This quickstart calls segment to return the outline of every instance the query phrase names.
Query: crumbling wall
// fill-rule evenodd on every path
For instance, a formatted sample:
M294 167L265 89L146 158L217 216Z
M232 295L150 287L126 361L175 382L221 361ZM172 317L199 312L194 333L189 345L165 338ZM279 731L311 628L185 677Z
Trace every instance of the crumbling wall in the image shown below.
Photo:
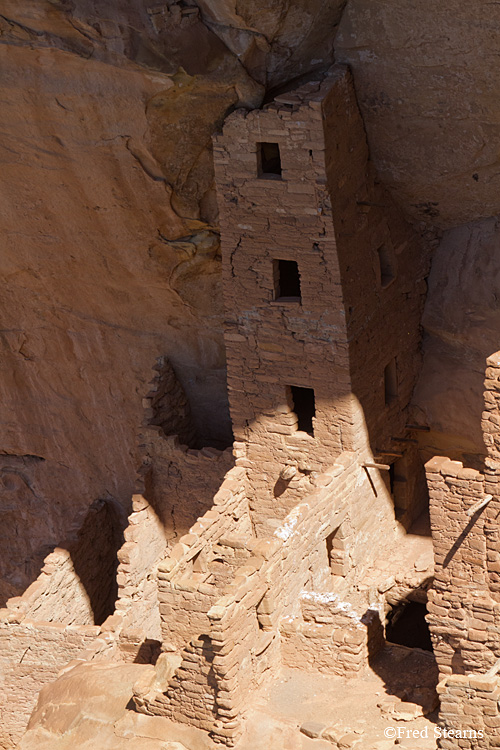
M121 658L111 634L111 624L104 622L113 611L116 594L116 551L122 535L122 517L116 506L109 501L99 500L93 503L74 538L54 550L46 557L40 574L21 596L9 599L6 608L0 610L0 747L6 748L14 747L26 725L41 687L56 678L62 667L76 658L87 659L110 657Z
M3 675L2 679L0 701L0 748L7 750L15 747L23 732L36 702L38 694L43 685L54 680L63 666L83 653L97 638L99 631L98 626L66 625L55 622L42 623L27 619L17 622L12 610L0 610L0 671Z
M145 498L139 494L135 494L132 501L134 510L129 517L129 522L124 534L125 541L118 553L119 564L117 573L118 597L116 602L115 617L119 616L119 622L122 632L120 637L124 658L136 658L138 650L137 646L131 648L130 641L142 643L147 640L160 642L161 638L160 617L157 593L156 568L158 562L164 558L167 550L166 534L163 524ZM126 633L133 630L133 636Z
M269 683L277 674L281 661L279 629L282 617L298 613L300 593L311 586L311 557L322 542L344 521L355 487L358 468L352 454L343 454L341 463L332 467L318 478L318 486L308 498L292 510L272 537L261 539L251 546L252 555L236 573L233 581L226 589L225 594L208 613L211 623L210 635L215 652L213 667L217 680L218 722L214 723L213 733L229 745L234 744L241 732L241 714L251 692ZM325 591L331 591L336 577L331 574L325 582Z
M268 534L267 518L282 519L300 498L300 493L272 492L283 468L290 463L306 473L327 466L352 440L350 429L352 420L346 331L330 201L326 184L320 82L307 84L296 93L280 96L266 108L248 113L239 110L226 120L223 134L215 139L214 152L221 224L224 297L227 312L225 338L227 350L229 399L235 437L242 452L240 463L248 468L252 490L250 501L255 524ZM314 389L316 414L313 420L314 436L299 429L288 385ZM296 261L299 270L301 299L280 299L275 286L276 260ZM282 175L258 175L259 143L268 141L279 145Z
M37 580L31 584L21 597L11 599L8 603L9 607L15 605L18 612L22 612L23 616L33 620L49 622L55 622L61 625L94 625L94 614L88 594L82 582L76 572L70 552L66 549L57 548L44 560L44 565Z
M213 500L213 507L200 518L187 534L181 537L168 556L158 567L158 597L160 610L163 648L169 651L178 651L179 665L168 677L168 684L159 691L152 688L150 694L136 695L135 699L140 711L167 716L176 720L191 723L208 731L213 729L214 718L217 714L216 695L212 665L214 654L210 636L210 623L208 612L221 595L241 561L250 555L244 544L253 537L246 494L246 471L242 468L236 467L230 470Z
M426 472L429 489L432 533L435 558L435 577L433 586L429 593L428 619L437 660L442 674L482 673L489 669L500 655L500 646L495 622L500 610L500 535L497 518L500 511L500 452L498 446L498 427L500 423L500 355L496 353L487 360L482 428L488 452L483 472L463 467L462 463L437 456L426 464Z
M165 436L178 436L181 442L193 448L198 447L195 427L191 415L191 410L189 402L172 366L167 357L160 357L155 367L156 374L150 385L150 390L143 400L143 405L145 409L145 420L147 424L159 426Z
M500 722L497 705L500 694L497 672L500 649L497 624L500 613L500 533L498 527L498 517L500 513L500 455L498 433L500 422L500 352L487 358L483 415L481 424L488 455L484 462L484 472L465 467L460 462L437 456L426 464L427 481L429 486L432 533L435 558L435 580L430 591L427 616L437 662L443 679L439 689L441 696L440 720L444 729L453 733L447 738L439 738L439 747L497 747ZM481 736L474 737L460 733L469 730L481 731Z
M481 672L490 667L500 653L494 615L500 608L491 595L488 578L487 551L487 534L493 518L491 507L472 515L467 514L485 496L485 480L481 473L473 469L464 468L461 463L443 458L435 458L426 464L427 479L429 487L431 520L435 561L435 575L428 602L428 620L433 642L433 647L441 674Z
M498 747L500 743L500 681L497 675L472 674L468 675L453 674L446 677L438 684L437 689L440 699L440 726L434 729L437 735L437 746L445 750L468 749L487 750Z
M229 396L239 464L248 468L251 485L250 505L258 534L267 535L292 507L312 490L306 482L312 471L320 471L344 450L357 450L367 459L377 454L385 465L404 455L412 439L407 427L407 409L420 366L420 321L425 291L424 277L429 265L429 246L404 220L375 178L349 72L338 65L317 80L279 97L259 111L233 113L226 121L222 135L215 138L214 153L220 213L226 324ZM426 507L425 483L411 481L416 497L408 493L402 515L406 526ZM315 413L307 430L303 425L294 394L298 389L313 390ZM293 296L281 295L282 263L296 264ZM387 502L388 492L377 499L377 512L385 515L389 529L394 511ZM286 487L282 480L290 465L299 471ZM418 474L414 448L408 471ZM275 166L266 160L271 146Z
M79 582L68 550L58 548L47 557L39 577L22 596L9 599L6 608L0 610L0 748L7 750L15 747L25 727L36 702L39 691L47 683L53 681L64 666L76 658L86 660L119 657L106 623L101 627L93 624L93 611L84 587Z
M246 474L243 467L234 468L215 499L213 509L205 514L159 566L159 592L163 645L167 652L178 654L179 664L164 683L135 695L139 710L194 724L210 732L220 741L232 746L242 732L241 714L250 694L274 678L281 664L292 660L291 652L296 647L300 662L312 657L315 667L324 666L330 654L336 658L329 671L351 675L359 671L367 661L368 649L375 651L381 645L380 630L376 639L370 616L354 615L347 628L345 609L340 605L334 617L329 643L327 634L306 646L284 624L280 638L282 617L299 617L301 595L315 599L314 587L320 585L328 601L336 600L352 586L354 573L351 565L339 572L336 555L328 562L328 541L340 528L344 555L362 558L364 552L356 547L357 526L350 517L359 494L360 478L365 475L353 453L344 453L333 467L315 478L315 488L305 500L293 508L272 537L256 539L249 523ZM343 636L332 643L333 631ZM370 493L362 494L370 506ZM320 572L320 558L324 566Z
M280 627L282 664L307 672L316 671L344 677L357 676L366 666L370 657L377 653L384 643L383 630L378 611L367 611L361 615L335 594L306 593L301 596L301 617L284 618Z
M171 543L187 532L192 525L212 506L214 496L220 487L226 474L234 464L234 460L231 448L221 450L211 446L196 450L182 444L176 436L165 438L160 427L152 427L143 430L141 436L141 451L144 457L144 495L163 527L166 540Z

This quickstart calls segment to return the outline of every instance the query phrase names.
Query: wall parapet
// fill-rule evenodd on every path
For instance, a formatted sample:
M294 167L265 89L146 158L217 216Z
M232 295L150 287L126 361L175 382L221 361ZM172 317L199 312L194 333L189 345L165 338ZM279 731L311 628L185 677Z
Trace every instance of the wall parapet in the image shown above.
M477 674L460 675L452 674L443 679L437 686L437 691L440 697L440 727L436 727L438 747L444 750L457 750L457 748L468 750L472 747L478 750L487 750L500 746L500 679L497 675Z

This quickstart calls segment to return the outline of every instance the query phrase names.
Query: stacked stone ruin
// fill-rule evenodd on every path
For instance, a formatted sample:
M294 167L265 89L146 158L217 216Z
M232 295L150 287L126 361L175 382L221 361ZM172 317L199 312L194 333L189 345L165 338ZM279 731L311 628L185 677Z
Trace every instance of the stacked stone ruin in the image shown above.
M426 489L408 409L420 366L420 326L430 251L424 239L406 221L375 178L349 71L337 65L326 75L278 97L258 111L234 111L213 143L220 214L229 400L235 440L232 452L185 446L172 434L175 424L187 443L193 438L186 401L170 413L169 394L180 396L173 371L165 359L157 364L150 392L146 394L141 446L147 457L118 559L118 598L114 614L98 627L86 621L68 658L156 662L155 678L135 686L134 700L138 711L190 724L208 732L215 742L234 746L244 731L244 715L253 694L272 685L283 666L347 677L360 674L383 643L383 622L388 606L387 562L400 546L406 530L426 506ZM171 466L193 473L193 490L184 505L197 507L197 497L212 488L223 467L224 480L210 496L212 505L180 533L170 528L161 497L153 496L148 483L154 471L156 487L172 479ZM490 492L493 474L485 479L468 473L472 503ZM453 473L429 473L430 489L447 496ZM436 621L431 622L443 675L456 640L440 648ZM0 628L22 623L16 602L1 614ZM42 678L23 696L27 714L35 701ZM438 579L430 617L443 614ZM488 668L497 655L487 642L478 641L488 654ZM30 633L45 632L46 624L29 621ZM25 634L21 626L15 654L23 653ZM62 658L52 665L51 679L64 664ZM64 637L70 625L54 622ZM489 594L495 581L490 565ZM460 502L451 490L450 506Z
M243 713L251 694L272 682L283 665L347 676L358 674L382 643L383 598L375 585L352 598L350 594L366 573L402 536L399 521L408 526L426 504L416 448L408 427L408 406L419 368L419 325L425 290L418 282L428 267L428 249L375 181L349 72L338 66L322 79L280 96L261 110L234 112L213 144L221 224L229 395L236 462L214 499L213 508L203 515L158 567L158 590L162 632L161 685L139 686L134 697L139 711L189 723L208 731L215 741L234 746L243 731ZM388 469L397 457L400 465L390 484Z
M441 699L440 721L452 736L437 740L442 748L487 748L500 746L500 717L498 703L500 696L500 630L498 625L500 612L500 447L499 443L500 409L500 352L487 359L482 427L487 454L483 471L465 467L461 462L442 457L435 457L425 465L429 489L432 533L435 556L435 578L429 597L427 618L433 641L433 648L442 679L438 689Z

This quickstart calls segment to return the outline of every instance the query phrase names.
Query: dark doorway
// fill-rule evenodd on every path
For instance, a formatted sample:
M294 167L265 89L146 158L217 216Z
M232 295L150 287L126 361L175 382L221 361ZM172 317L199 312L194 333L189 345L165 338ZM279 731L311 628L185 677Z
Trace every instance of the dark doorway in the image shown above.
M300 276L297 262L293 261L277 259L273 261L274 295L276 300L287 301L300 302L301 298Z
M387 616L386 635L386 640L393 643L414 648L418 648L432 652L432 644L429 629L425 617L427 613L427 609L425 603L411 602L403 602L391 609Z
M378 255L380 270L380 279L382 288L388 287L395 277L394 262L393 254L386 245L382 245L377 251Z
M258 172L258 176L262 178L281 179L282 171L279 145L276 143L262 142L257 144Z
M298 419L298 430L303 431L313 436L314 432L313 425L313 418L315 415L315 398L313 389L294 386L290 386L293 405L293 409Z
M387 407L397 398L398 392L397 367L396 357L385 367L384 374L384 387L385 403Z

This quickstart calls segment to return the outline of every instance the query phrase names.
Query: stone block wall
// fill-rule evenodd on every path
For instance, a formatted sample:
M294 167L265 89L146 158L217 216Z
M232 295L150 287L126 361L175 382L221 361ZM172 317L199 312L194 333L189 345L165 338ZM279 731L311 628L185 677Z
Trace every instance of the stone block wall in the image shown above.
M405 444L394 443L393 438L407 435L408 407L421 365L420 343L421 339L420 323L426 292L425 278L430 268L430 248L426 239L410 226L376 177L371 163L362 119L359 114L350 73L341 69L336 74L322 102L325 149L324 153L326 177L331 201L337 253L349 347L350 374L353 394L359 402L373 453L401 449ZM393 362L394 368L390 392L386 393L385 370Z
M368 150L349 72L338 65L325 78L278 97L261 111L233 113L226 121L223 133L215 139L214 153L221 222L224 291L227 314L226 340L230 405L240 464L249 470L251 510L258 534L266 535L309 490L284 491L279 478L290 464L305 476L328 465L344 450L358 450L365 456L394 448L393 437L406 436L406 410L419 368L419 324L426 284L414 282L425 277L429 255L428 248L405 222L380 187L376 187L368 160ZM300 278L300 297L280 298L276 288L277 263L281 260L296 262ZM297 409L289 386L313 389L315 402L313 430L298 429ZM281 161L281 174L259 173L262 143L278 144ZM386 247L394 275L389 282L382 276L379 248ZM393 365L394 392L387 395L386 368Z
M438 747L444 750L470 749L479 750L488 750L500 747L500 681L498 676L480 675L458 675L454 674L443 679L437 688L440 699L440 726L436 728Z
M17 743L26 727L30 715L35 705L40 689L46 684L54 680L62 667L79 656L96 640L99 630L98 626L63 625L56 622L48 623L37 622L27 619L17 622L12 620L12 611L0 610L0 672L1 678L0 701L0 747L5 750L16 747Z
M214 499L213 508L205 513L171 550L169 555L158 567L158 594L162 634L163 650L178 652L180 664L162 690L143 699L135 697L139 711L166 716L175 720L193 724L208 731L212 730L217 712L212 668L213 654L208 613L234 575L235 571L250 554L246 546L254 537L249 515L246 493L246 473L243 467L235 467L229 471Z
M163 526L166 541L173 545L178 537L186 534L199 517L212 507L213 499L221 485L227 472L234 466L234 458L231 448L222 451L213 447L208 447L197 450L189 448L175 436L165 437L160 427L148 427L143 429L140 438L140 448L144 458L142 492Z
M318 480L321 485L303 502L292 510L272 537L257 540L251 547L252 556L235 573L234 579L208 614L211 621L210 635L214 651L213 670L217 680L218 721L214 723L213 734L228 745L233 745L242 731L241 714L251 692L271 682L276 676L283 658L281 649L280 624L284 618L298 614L301 594L312 585L311 559L320 544L326 544L326 538L344 522L355 491L358 468L352 454L343 454L341 464L333 467ZM347 638L337 650L344 653L346 665L353 653L352 645ZM326 591L332 591L337 577L330 572L323 582ZM321 659L323 644L319 644L316 654ZM344 616L339 616L339 628Z
M70 552L66 549L57 548L46 557L39 577L28 588L21 597L10 599L7 604L9 610L16 611L18 615L29 619L50 622L56 622L62 625L93 625L94 621L92 607L87 593L83 584L76 573Z
M231 416L236 440L246 446L245 460L250 472L252 509L257 524L264 517L283 518L298 499L272 495L281 469L290 462L305 471L319 470L352 441L350 386L346 331L331 209L325 175L323 127L319 83L303 88L296 106L287 104L287 97L279 98L265 109L251 112L237 111L225 122L224 134L215 139L214 152L221 225L224 293L227 325L225 334ZM298 428L288 386L314 388L315 401L314 436ZM275 298L276 260L296 261L300 273L301 300ZM258 143L267 141L279 144L283 179L258 177Z
M360 469L354 454L343 454L340 463L315 479L317 485L307 499L292 510L272 537L257 539L249 521L245 470L241 467L234 468L215 497L214 506L179 542L165 561L159 565L159 593L163 647L166 653L178 653L179 664L161 688L135 697L139 710L191 723L210 732L217 741L232 745L241 733L241 713L252 692L275 677L281 663L280 640L280 620L297 612L301 593L319 583L330 590L339 579L349 587L349 582L327 566L327 538L343 527L342 541L346 555L354 543L355 527L346 520L359 484ZM353 652L359 666L361 649L347 637L338 649L347 666ZM324 549L324 568L320 577L318 567L318 550L322 545Z
M431 524L435 559L435 580L430 591L427 616L437 662L443 679L438 688L441 698L440 723L444 734L438 740L439 747L449 750L459 748L491 748L500 746L499 680L497 676L500 645L500 532L498 525L500 510L500 457L498 433L500 425L500 354L496 353L487 359L482 427L487 454L482 473L443 457L436 457L425 465L430 497Z
M69 551L58 548L48 555L38 579L30 585L23 595L9 600L6 608L0 610L0 747L6 749L15 747L26 725L40 690L47 683L54 680L62 667L76 658L93 658L94 654L108 649L109 644L104 640L98 644L101 627L93 625L93 614L88 597L75 572Z
M485 408L482 421L485 442L488 452L483 472L464 467L460 462L437 456L425 465L430 498L431 523L435 560L435 581L429 593L428 620L438 664L442 674L485 673L500 655L500 630L498 626L500 611L500 531L498 527L498 517L500 513L500 456L497 445L497 431L500 424L500 355L488 357L485 384Z
M0 748L14 748L26 726L41 687L57 678L60 670L75 659L84 660L112 658L120 660L122 656L113 630L121 620L111 617L94 626L96 616L101 619L114 583L115 546L121 532L119 519L106 501L98 501L91 508L75 537L48 555L38 577L21 596L9 599L6 608L0 610ZM94 589L99 573L102 577L102 596ZM141 645L136 643L134 657Z
M164 436L178 436L180 442L194 448L197 442L196 432L191 415L191 409L185 393L175 374L174 370L167 357L160 357L157 362L155 368L156 373L150 384L150 389L143 400L145 423L159 426Z
M487 553L487 534L489 525L499 511L490 504L473 516L466 513L485 496L485 480L481 473L473 469L464 468L460 462L434 457L426 466L430 498L430 506L435 562L435 576L433 586L429 592L428 621L433 641L434 652L442 674L473 672L482 672L489 668L500 654L500 643L495 619L500 611L500 605L492 596L489 584Z
M168 551L164 526L145 498L138 493L132 497L133 511L129 517L129 523L125 533L125 541L118 553L119 564L117 573L118 591L115 614L120 616L121 629L141 630L144 638L161 641L161 627L157 592L156 567Z
M366 667L369 658L380 650L384 641L379 612L367 611L359 615L355 609L340 601L338 595L330 594L304 593L301 597L301 617L284 618L281 625L281 654L283 664L307 672L315 671L341 676L356 676Z
M485 388L484 395L484 410L482 416L481 427L484 441L489 457L494 460L500 460L500 355L499 351L487 358L484 384Z

